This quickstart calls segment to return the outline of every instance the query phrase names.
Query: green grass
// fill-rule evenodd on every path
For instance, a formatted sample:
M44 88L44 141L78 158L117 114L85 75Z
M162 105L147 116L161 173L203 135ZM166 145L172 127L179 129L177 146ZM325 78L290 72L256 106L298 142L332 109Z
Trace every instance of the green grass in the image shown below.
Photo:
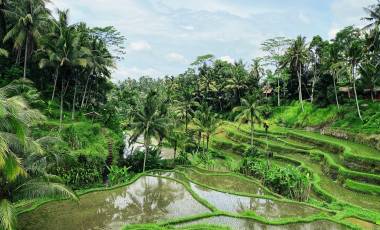
M341 110L337 109L336 105L330 105L324 108L318 107L308 102L304 102L304 111L303 113L299 102L294 102L288 106L283 106L275 109L272 118L273 123L280 124L289 127L309 127L311 126L316 127L327 126L355 133L380 134L379 126L380 128L380 104L376 102L364 101L360 102L362 111L363 123L358 117L355 105L353 102L341 105Z

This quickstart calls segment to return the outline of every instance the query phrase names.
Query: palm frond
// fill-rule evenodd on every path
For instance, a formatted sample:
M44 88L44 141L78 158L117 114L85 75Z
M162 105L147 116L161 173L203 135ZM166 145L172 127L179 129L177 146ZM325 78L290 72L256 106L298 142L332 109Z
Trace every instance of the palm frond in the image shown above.
M17 217L15 208L14 207L11 202L10 203L7 199L3 199L1 200L0 201L0 229L8 230L12 230L15 229L17 221Z
M79 199L75 192L66 186L60 183L50 181L57 181L57 179L54 175L54 177L49 176L48 178L45 174L45 177L41 178L32 179L21 185L17 188L15 190L19 199L23 199L28 198L26 199L45 198L68 198L76 201Z

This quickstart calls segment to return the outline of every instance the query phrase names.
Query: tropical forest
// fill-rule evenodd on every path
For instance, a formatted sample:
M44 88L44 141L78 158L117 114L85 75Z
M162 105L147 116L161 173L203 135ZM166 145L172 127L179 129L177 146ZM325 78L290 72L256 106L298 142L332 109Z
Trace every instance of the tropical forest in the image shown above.
M102 16L101 12L113 1L4 0L0 0L0 230L77 230L81 229L144 230L194 229L213 230L287 229L306 230L380 229L380 0L354 8L364 16L355 19L361 26L345 24L330 37L317 34L322 24L309 24L308 28L316 31L313 36L298 35L285 37L283 33L269 33L259 43L251 57L221 58L205 45L186 47L198 53L190 59L173 52L167 57L181 62L181 72L131 74L124 70L122 78L114 78L120 63L131 63L138 52L151 52L149 60L137 60L150 66L152 60L163 64L165 58L152 54L154 47L145 42L133 43L134 35L109 22L119 14ZM174 17L177 22L183 22L190 12L192 1L129 1L116 1L120 8L136 8L137 4L151 2L167 17ZM142 34L156 26L152 34L167 33L163 16L158 16L147 23L148 13L140 11L133 22L142 26L133 30ZM244 13L249 7L232 8L240 1L227 1L231 8L222 6L224 0L197 1L205 12L216 15L228 10L232 14ZM97 21L80 20L77 4L99 4L99 13L87 11ZM182 26L185 32L197 34L199 42L209 36L190 26ZM238 30L230 24L221 22L213 26L217 31ZM161 3L177 5L178 15L169 15L170 10ZM205 26L213 17L190 17ZM226 51L238 46L244 48L244 43L237 40ZM325 1L306 1L315 7ZM165 36L180 39L185 33ZM217 34L221 42L231 36ZM336 0L344 10L346 0ZM242 15L241 23L251 15ZM306 15L299 15L307 24Z

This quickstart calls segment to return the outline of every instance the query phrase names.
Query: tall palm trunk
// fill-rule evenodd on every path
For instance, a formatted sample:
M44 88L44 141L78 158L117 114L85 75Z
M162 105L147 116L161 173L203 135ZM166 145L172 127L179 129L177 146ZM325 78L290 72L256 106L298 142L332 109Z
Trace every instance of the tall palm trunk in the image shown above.
M69 83L69 82L68 80L66 86L64 86L64 80L62 76L61 83L61 91L60 108L60 122L59 131L63 130L62 129L63 115L63 105L64 97L66 93Z
M54 99L56 88L58 78L59 74L59 66L57 66L55 70L54 82L54 86L52 94L51 101L55 100Z
M250 126L251 131L251 139L250 137L251 141L250 139L251 145L251 154L253 154L253 144L254 132L254 128L253 117L251 113L250 121L251 125L250 123L251 127Z
M176 159L177 145L177 140L175 140L174 143L174 154L173 159L175 160Z
M24 66L23 75L24 81L26 78L26 70L27 66L28 52L29 46L28 48L29 44L29 36L27 36L25 44L24 62Z
M356 86L355 71L355 66L353 63L352 68L353 85L355 99L358 115L361 120L362 122L363 120L361 114L360 108L357 95Z
M301 77L302 71L301 73L302 69L302 68L301 64L298 71L297 72L298 76L298 80L299 88L298 86L299 94L299 100L301 104L302 112L304 112L303 100L302 95L302 81Z
M209 144L210 134L207 134L206 137L206 151L208 154Z
M72 107L72 120L74 120L75 114L75 105L76 101L77 87L77 80L75 80L74 94L73 98Z
M89 81L93 72L91 71L87 78L84 92L82 98L81 102L81 106L79 107L83 108L85 100L85 99L87 92Z
M143 172L145 172L146 163L148 151L148 144L146 140L144 142L145 149L144 154L143 168Z
M314 67L314 73L312 81L311 97L310 98L311 103L313 103L314 99L315 86L316 82L316 70Z
M280 98L280 81L281 80L277 79L277 93L278 107L282 106L281 105Z
M337 107L339 110L340 108L337 92L336 81L336 79L335 81L336 77L335 78L333 74L333 80L334 90L335 96Z

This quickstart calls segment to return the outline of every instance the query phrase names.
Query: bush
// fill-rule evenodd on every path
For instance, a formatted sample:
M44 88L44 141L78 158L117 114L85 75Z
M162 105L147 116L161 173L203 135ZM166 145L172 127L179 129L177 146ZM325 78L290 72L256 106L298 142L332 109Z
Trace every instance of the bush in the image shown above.
M249 157L244 158L240 167L240 172L252 176L257 177L262 180L264 185L268 187L273 191L286 197L300 201L304 201L308 200L309 195L311 187L311 183L310 181L309 174L303 172L299 169L292 166L282 167L276 166L278 165L269 164L266 160Z
M58 175L64 180L66 184L75 189L87 188L96 186L102 184L103 180L103 171L105 163L103 159L96 157L77 156L79 157L73 159L67 158L61 167L56 168L54 174Z
M188 158L188 153L183 151L181 151L175 160L175 164L182 165L191 165L191 161Z
M113 185L119 184L127 182L130 178L131 177L131 173L129 172L129 168L125 167L126 166L122 167L114 166L108 167L109 174L108 172L108 176L109 182L112 186Z
M160 153L161 153L159 148L149 148L146 161L146 170L157 169L168 169L172 168L172 160L165 160L161 159ZM144 159L144 155L145 153L143 149L142 151L138 151L134 152L134 154L127 156L129 157L121 162L121 166L125 166L130 167L131 171L135 172L137 173L142 171Z

